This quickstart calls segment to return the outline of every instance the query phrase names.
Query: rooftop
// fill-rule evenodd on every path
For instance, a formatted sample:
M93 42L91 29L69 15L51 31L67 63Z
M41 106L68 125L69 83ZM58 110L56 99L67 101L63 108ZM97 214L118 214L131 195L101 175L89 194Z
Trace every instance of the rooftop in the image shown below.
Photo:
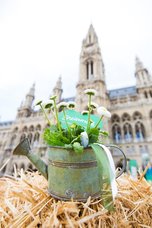
M117 97L121 98L119 97L131 96L135 96L137 94L136 89L136 87L134 86L130 87L122 88L119 89L109 90L109 95L110 99L119 98Z

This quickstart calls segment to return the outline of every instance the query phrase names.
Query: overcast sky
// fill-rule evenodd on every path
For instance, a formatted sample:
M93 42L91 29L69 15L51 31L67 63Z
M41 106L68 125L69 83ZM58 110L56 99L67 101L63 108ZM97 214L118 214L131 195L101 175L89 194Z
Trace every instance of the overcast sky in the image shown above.
M79 59L82 42L86 35L91 22L97 34L105 67L107 87L111 89L135 85L135 79L134 75L135 67L135 58L137 55L152 74L152 0L69 0L17 0L0 0L0 114L1 118L0 121L11 120L15 119L17 109L34 82L36 83L35 102L40 99L47 100L59 76L62 75L63 85L63 97L67 97L74 96L76 92L75 87L78 80L79 68Z

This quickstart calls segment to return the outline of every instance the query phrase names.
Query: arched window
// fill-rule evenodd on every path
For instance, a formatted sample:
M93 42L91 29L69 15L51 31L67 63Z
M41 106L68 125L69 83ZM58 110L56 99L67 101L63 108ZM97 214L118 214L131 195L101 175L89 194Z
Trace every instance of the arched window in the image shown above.
M36 131L41 131L41 125L39 123L36 127Z
M121 134L121 129L119 125L117 124L115 124L112 128L112 134L113 140L117 143L119 143L121 140L122 139Z
M27 126L24 126L22 130L23 132L27 132Z
M151 98L152 96L152 91L149 92L150 96Z
M89 62L87 62L86 65L86 69L87 79L89 79Z
M133 115L133 120L141 120L142 118L142 114L140 112L136 111Z
M39 141L40 135L37 131L34 136L34 144L32 145L36 147L37 146Z
M125 141L127 142L131 142L133 137L132 131L132 127L131 124L127 123L125 123L123 127L124 137Z
M120 118L117 114L113 114L111 118L111 122L114 123L119 123L120 122Z
M27 137L28 137L30 144L32 143L32 139L33 137L32 133L29 133Z
M23 133L20 138L20 142L24 140L26 138L26 134Z
M89 35L89 43L91 43L91 35Z
M128 113L124 113L122 116L122 120L123 122L128 121L132 120L131 119L130 115Z
M146 137L144 125L140 122L138 121L135 125L136 140L139 141L141 141Z
M144 92L145 98L148 98L148 95L146 91Z
M34 131L34 126L32 124L29 128L29 131Z
M95 74L94 73L93 65L93 61L91 61L91 75Z

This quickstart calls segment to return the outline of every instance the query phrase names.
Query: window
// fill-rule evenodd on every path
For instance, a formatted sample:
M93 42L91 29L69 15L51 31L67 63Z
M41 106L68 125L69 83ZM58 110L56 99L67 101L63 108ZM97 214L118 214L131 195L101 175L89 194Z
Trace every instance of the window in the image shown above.
M148 98L147 92L146 91L144 92L145 98Z
M113 139L116 143L119 143L121 140L121 130L119 125L115 124L112 129Z
M91 61L91 75L93 75L93 61Z
M87 75L87 79L89 79L89 63L87 61L86 67Z
M132 127L129 123L125 123L124 127L123 128L124 134L124 138L126 142L128 142L132 141L132 137L133 139L132 134Z
M145 137L145 130L144 126L141 122L137 122L135 126L136 139L139 141L142 141Z

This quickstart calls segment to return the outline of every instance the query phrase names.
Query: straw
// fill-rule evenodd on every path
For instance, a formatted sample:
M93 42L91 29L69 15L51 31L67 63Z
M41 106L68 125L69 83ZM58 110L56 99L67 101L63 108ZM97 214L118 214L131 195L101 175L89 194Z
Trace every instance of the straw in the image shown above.
M152 227L152 187L144 178L142 174L137 181L132 180L129 175L124 175L118 178L117 182L118 188L118 193L114 203L115 211L109 212L102 206L102 199L93 200L89 197L86 203L82 202L68 201L66 202L55 199L48 195L46 179L37 172L26 172L21 171L16 173L14 178L5 176L0 178L0 228L10 228L23 227L31 228L40 227L45 228L54 227L60 228L65 227L70 228L81 227L79 228L94 227L108 228L115 227L120 228L143 227L148 228Z

